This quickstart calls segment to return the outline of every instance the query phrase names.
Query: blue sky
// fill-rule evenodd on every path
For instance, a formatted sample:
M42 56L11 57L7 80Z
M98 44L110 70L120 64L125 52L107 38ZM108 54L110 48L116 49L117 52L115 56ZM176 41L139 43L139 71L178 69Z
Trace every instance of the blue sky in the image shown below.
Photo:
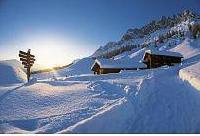
M38 63L50 63L50 57L54 54L58 59L51 59L53 65L64 63L68 63L74 59L90 55L100 46L105 44L110 41L118 41L128 28L140 27L154 19L158 19L163 15L170 16L179 12L185 9L190 9L197 12L200 5L200 0L0 0L0 31L1 29L0 38L0 59L8 59L17 58L18 50L27 50L29 47L38 57Z

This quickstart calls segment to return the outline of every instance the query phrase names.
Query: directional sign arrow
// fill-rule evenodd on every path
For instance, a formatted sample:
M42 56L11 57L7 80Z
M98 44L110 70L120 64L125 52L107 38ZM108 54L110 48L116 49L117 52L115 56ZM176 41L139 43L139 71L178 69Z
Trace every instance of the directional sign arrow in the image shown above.
M23 58L27 58L27 55L19 54L19 57Z
M30 64L33 64L35 62L33 61L29 61Z
M32 65L35 63L27 63L26 61L22 61L22 64L25 65L30 65L28 64Z
M31 54L28 54L29 57L34 58L35 56Z
M29 64L25 62L22 62L23 65L28 66L33 66L33 64Z
M25 58L20 58L20 62L21 61L27 62L27 59Z
M19 51L19 54L26 55L28 55L28 53L23 51Z
M26 56L29 56L33 58L36 57L34 55L21 51L19 51L19 54Z
M36 57L34 55L30 54L30 57L32 58Z
M35 61L35 59L34 58L30 58L30 61Z

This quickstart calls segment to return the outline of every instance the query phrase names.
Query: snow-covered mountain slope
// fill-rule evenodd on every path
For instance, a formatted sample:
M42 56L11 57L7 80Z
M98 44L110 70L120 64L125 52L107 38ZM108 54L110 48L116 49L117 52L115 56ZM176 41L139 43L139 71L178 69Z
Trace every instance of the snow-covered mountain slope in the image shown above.
M131 46L132 44L132 48L136 48L133 46L140 46L140 48L143 44L152 42L159 38L161 36L165 34L167 34L167 32L174 31L172 32L178 31L182 32L184 31L188 31L188 24L198 22L199 18L200 20L200 15L197 14L192 12L192 11L185 10L185 11L172 17L167 17L163 16L160 20L155 21L155 20L150 22L150 23L141 28L136 28L134 29L130 28L122 37L122 39L117 42L110 42L104 46L102 46L91 56L93 57L97 57L108 56L105 54L107 54L116 50L118 50L123 47Z
M0 85L11 84L17 83L21 83L25 81L26 79L26 75L24 71L23 72L22 68L21 63L16 60L8 60L6 61L0 61Z

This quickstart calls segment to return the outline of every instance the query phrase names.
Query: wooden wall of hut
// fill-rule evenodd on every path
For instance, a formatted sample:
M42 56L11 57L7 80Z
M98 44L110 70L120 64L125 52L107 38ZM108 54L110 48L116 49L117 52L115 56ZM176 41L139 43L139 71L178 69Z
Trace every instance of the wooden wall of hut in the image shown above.
M155 68L160 67L166 65L171 66L175 64L173 63L181 63L181 57L169 56L159 55L155 55L147 53L146 54L144 60L144 61L147 65L147 68Z
M107 69L109 68L103 69L105 68L100 68L100 72L98 73L103 74L114 73L118 73L122 70L121 69L117 69L111 68Z

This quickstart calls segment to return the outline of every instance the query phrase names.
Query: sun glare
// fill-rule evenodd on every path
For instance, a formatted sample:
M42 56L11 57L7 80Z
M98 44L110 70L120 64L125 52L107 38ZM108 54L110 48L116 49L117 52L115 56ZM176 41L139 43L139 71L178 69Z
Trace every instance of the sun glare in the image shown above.
M80 43L76 40L72 38L73 39L69 39L65 38L68 36L63 37L63 36L58 34L58 35L50 33L51 34L44 33L42 33L37 35L35 34L25 35L23 43L24 47L19 49L22 50L32 49L31 50L31 52L34 56L35 54L35 60L36 58L35 64L38 64L44 68L50 68L58 66L61 66L69 64L76 59L80 58L87 54L89 54L90 49L86 48L82 48L79 45L84 46L84 43Z
M29 46L32 47L32 51L33 53L36 57L36 63L40 64L41 65L46 68L50 68L52 67L65 65L69 63L70 63L70 59L68 57L67 48L66 44L68 44L60 40L50 39L44 39L33 43Z
M44 66L46 67L50 67L62 65L66 64L67 62L68 61L64 60L68 58L64 56L67 56L64 48L54 45L46 45L42 47L38 50L38 62Z

